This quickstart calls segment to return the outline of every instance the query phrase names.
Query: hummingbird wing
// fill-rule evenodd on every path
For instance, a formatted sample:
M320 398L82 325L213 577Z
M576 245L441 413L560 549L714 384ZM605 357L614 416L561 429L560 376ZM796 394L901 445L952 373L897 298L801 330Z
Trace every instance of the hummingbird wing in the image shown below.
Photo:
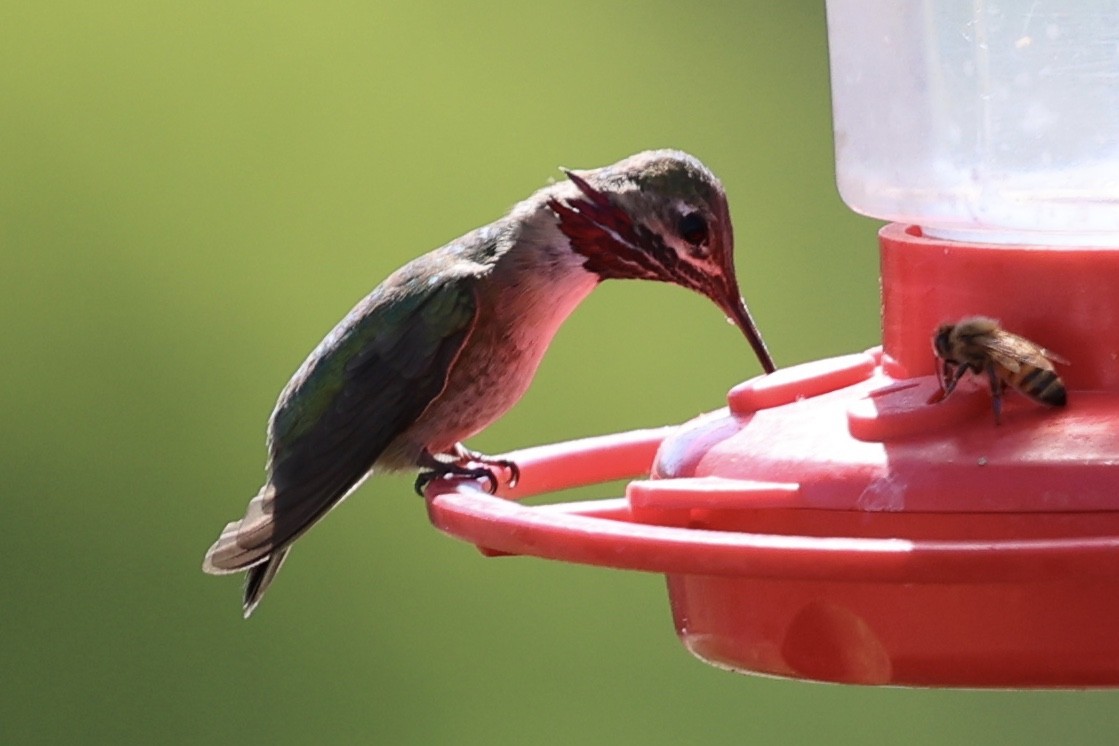
M251 500L244 518L229 524L207 554L203 569L217 574L252 568L270 558L273 576L286 548L362 482L386 447L416 420L445 387L454 361L460 353L475 322L477 307L474 276L426 272L424 258L406 266L361 302L318 346L282 393L270 425L270 478L259 494Z

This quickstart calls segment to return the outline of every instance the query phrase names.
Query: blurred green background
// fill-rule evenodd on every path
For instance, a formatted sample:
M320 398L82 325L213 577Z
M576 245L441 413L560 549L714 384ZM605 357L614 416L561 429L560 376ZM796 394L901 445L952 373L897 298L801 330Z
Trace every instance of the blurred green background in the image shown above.
M649 147L681 147L703 158L724 179L734 212L742 288L781 365L867 348L878 340L876 223L850 214L834 190L824 15L819 2L567 3L398 4L367 2L9 3L0 12L0 346L0 488L0 743L522 743L591 744L1111 742L1119 720L1119 697L1111 693L954 692L849 688L744 677L694 661L675 640L661 578L523 559L489 560L431 528L407 478L376 478L306 538L253 620L239 618L239 581L203 576L200 557L226 521L238 516L262 477L264 423L278 391L305 355L354 302L404 261L491 219L568 166L591 168ZM563 328L523 404L471 444L490 453L586 435L677 422L721 405L726 388L758 371L747 345L707 301L666 285L611 283L598 290Z

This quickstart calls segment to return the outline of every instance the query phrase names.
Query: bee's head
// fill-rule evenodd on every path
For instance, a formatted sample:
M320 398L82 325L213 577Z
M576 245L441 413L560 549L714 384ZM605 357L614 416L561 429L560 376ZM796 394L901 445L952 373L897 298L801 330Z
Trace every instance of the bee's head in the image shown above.
M956 326L952 324L942 324L936 331L932 339L932 345L934 352L939 358L949 361L953 361L952 344L952 336Z

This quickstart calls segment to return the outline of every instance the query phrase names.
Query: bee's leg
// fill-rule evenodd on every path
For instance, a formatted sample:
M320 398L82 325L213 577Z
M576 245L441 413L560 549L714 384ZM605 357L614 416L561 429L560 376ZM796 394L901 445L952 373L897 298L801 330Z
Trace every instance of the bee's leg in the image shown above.
M996 425L1001 424L1001 406L1003 387L1002 379L997 375L993 363L987 363L986 370L989 380L992 397L992 404L995 416Z
M942 400L947 398L954 390L957 384L963 375L968 369L968 365L963 365L957 366L949 361L945 360L940 371L940 380L943 392Z
M949 363L945 360L940 360L936 370L938 379L942 394L941 399L945 398L948 394L947 381L949 374Z

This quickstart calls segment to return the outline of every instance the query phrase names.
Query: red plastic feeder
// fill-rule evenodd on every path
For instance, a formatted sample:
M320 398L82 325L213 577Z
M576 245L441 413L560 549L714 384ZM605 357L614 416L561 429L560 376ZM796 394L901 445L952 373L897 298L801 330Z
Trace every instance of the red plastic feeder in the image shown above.
M893 224L881 230L884 348L801 365L748 381L729 392L728 407L674 428L608 436L508 454L521 465L522 483L502 497L488 496L476 482L434 481L428 490L432 524L493 554L516 554L666 574L676 632L691 652L714 665L745 672L845 683L969 687L1074 687L1119 685L1119 395L1119 250L963 244L923 237L919 229ZM1001 424L996 426L985 381L968 381L942 404L926 403L937 388L930 338L938 323L984 314L1072 361L1060 371L1069 389L1069 406L1053 410L1008 392ZM623 499L528 507L506 499L647 473L650 478L630 483Z

